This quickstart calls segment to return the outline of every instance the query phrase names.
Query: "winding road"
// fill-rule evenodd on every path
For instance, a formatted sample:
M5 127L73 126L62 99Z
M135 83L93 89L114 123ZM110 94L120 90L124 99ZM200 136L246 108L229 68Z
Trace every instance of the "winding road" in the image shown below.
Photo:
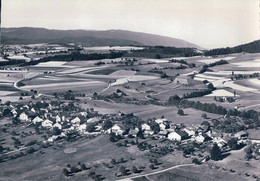
M178 165L170 167L166 169L160 170L155 172L144 174L134 176L126 178L120 179L117 181L130 181L135 178L144 177L156 174L159 174L173 169L187 166L193 166L196 164L180 164L182 165Z

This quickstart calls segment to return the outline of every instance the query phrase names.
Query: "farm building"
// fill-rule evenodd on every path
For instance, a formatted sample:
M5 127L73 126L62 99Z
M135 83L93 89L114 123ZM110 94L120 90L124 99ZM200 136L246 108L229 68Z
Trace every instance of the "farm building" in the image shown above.
M184 131L189 135L187 136L191 136L195 135L195 131L191 130L187 128L184 128L183 131Z
M160 118L162 119L157 119L154 121L158 124L160 124L168 121L167 120L166 118Z
M201 135L196 136L195 138L196 142L201 143L203 143L205 139L205 137L204 136L200 134Z
M141 127L143 131L150 131L151 128L150 127L148 124L143 124Z
M20 114L19 119L22 121L28 121L28 117L25 113L21 113L23 114Z
M78 128L79 131L85 131L87 127L87 125L85 124L81 124Z
M174 141L181 141L182 140L181 135L180 136L177 132L173 132L168 135L168 139Z
M72 124L80 124L80 122L81 120L77 117L72 120L71 121Z
M235 136L236 138L241 139L246 137L249 135L244 131L240 131L236 133Z
M187 76L179 76L175 78L174 83L180 84L187 85L192 83L192 81L191 77Z
M37 116L37 118L36 116L33 120L34 125L35 124L39 122L42 122L44 120L42 119L41 118Z
M56 118L56 122L61 122L61 119L59 115L57 115Z
M99 119L95 117L93 118L91 118L87 120L87 123L94 123L99 121Z
M47 119L48 120L43 121L42 124L43 127L52 127L52 123L53 125L52 121L51 121Z
M116 134L117 135L121 135L123 132L120 127L116 124L111 128L111 132Z

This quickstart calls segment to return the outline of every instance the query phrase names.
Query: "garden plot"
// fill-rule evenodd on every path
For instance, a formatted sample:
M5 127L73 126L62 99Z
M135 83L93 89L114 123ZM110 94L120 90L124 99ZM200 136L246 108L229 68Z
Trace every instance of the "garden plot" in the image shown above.
M213 63L221 60L227 60L225 61L231 60L237 57L224 57L222 58L213 58L198 60L198 62L199 62L207 64Z
M138 81L143 81L150 80L159 79L159 77L153 76L139 75L134 75L129 78L127 79L130 81L135 81L133 82Z
M213 87L222 88L229 87L235 90L243 91L246 92L250 91L252 92L256 92L257 94L258 89L253 88L244 86L237 84L229 78L219 77L213 76L209 76L202 74L197 74L196 76L195 74L194 80L203 81L203 80L207 80L213 84L215 86Z
M110 74L109 75L109 76L113 76L114 77L115 76L124 77L136 75L134 74L137 72L133 71L123 70L119 70Z
M128 46L101 46L99 47L84 47L84 50L93 51L103 51L116 50L120 51L135 50L140 50L144 49L144 47L140 47Z
M8 56L9 59L14 60L21 60L30 61L31 59L27 57L26 57L23 55L15 55L11 56Z
M167 63L170 61L167 59L168 60L164 59L149 59L143 58L142 61L148 62L161 63Z
M131 76L131 75L129 76L124 78L120 78L115 81L116 82L111 83L111 86L121 85L126 83L131 82L143 81L150 80L159 79L159 77L153 76L139 75L135 75Z
M56 88L61 88L61 87L65 89L65 88L78 87L86 86L91 85L95 85L104 84L104 82L98 81L87 81L83 82L71 82L55 83L47 84L31 85L23 86L22 88L27 90L43 88L47 90L48 89L58 87Z
M9 95L17 92L11 91L0 91L0 96L4 96Z
M255 78L247 80L249 81L249 82L259 86L260 84L260 80L258 78Z
M172 59L177 60L184 60L192 58L195 58L195 56L193 57L171 57L170 60Z
M260 59L256 59L252 61L238 62L240 63L234 63L232 64L239 66L237 67L242 67L253 68L260 67Z
M253 92L258 91L258 89L247 87L240 85L237 84L233 81L227 81L222 84L224 88L225 87L229 87L233 89L246 92L249 91Z
M210 76L203 74L197 74L196 76L195 74L194 80L202 81L205 80L209 80L207 81L212 82L217 80L221 80L224 78L222 77Z
M115 82L111 83L111 86L115 86L124 84L128 82L128 79L126 78L119 78L121 79L117 79Z
M234 72L235 75L238 74L248 75L256 73L260 73L260 71L239 71L234 70L234 71L224 71L210 72L203 73L206 74L218 76L228 76L232 75L232 72Z
M213 97L217 96L217 97L221 96L222 97L226 97L224 96L230 97L234 96L234 93L232 93L226 90L222 89L217 89L219 90L215 90L210 94L205 96L212 96L210 97L214 96Z
M68 62L62 61L48 61L50 62L46 62L40 63L34 66L39 67L65 67L72 68L76 66L64 65Z
M72 68L64 70L58 73L68 74L79 73L81 73L87 71L89 71L98 70L109 66L103 66L101 67L88 67L76 68Z

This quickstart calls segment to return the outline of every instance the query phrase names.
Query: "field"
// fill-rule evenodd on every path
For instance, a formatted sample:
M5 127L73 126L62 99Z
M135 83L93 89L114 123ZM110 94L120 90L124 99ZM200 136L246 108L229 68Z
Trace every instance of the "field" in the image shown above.
M188 57L176 57L160 59L151 59L143 57L133 58L124 58L68 62L60 61L52 61L23 67L9 66L0 70L0 98L7 108L9 100L19 106L47 101L48 103L57 102L56 108L37 108L44 118L53 120L56 115L71 111L70 118L80 117L84 121L94 117L98 119L97 124L86 124L86 128L97 127L104 130L80 133L77 140L69 141L62 138L50 143L49 148L41 145L47 141L46 137L53 134L53 130L43 129L43 133L36 134L36 124L32 126L25 123L18 126L9 126L19 118L11 119L2 118L0 125L5 126L7 131L1 133L2 143L12 149L5 153L6 154L23 151L16 148L13 143L14 137L21 138L23 145L34 139L40 141L34 146L40 147L36 152L0 163L0 180L33 180L38 177L42 180L91 180L88 175L92 172L104 176L104 180L124 179L129 180L206 180L251 180L258 170L257 160L245 161L245 147L239 150L228 151L231 155L220 161L207 161L201 165L192 164L193 158L206 159L213 144L213 139L202 143L189 142L194 138L191 136L182 142L170 141L167 134L173 129L194 128L196 135L212 134L209 130L202 133L203 124L209 123L209 129L213 129L214 125L213 120L218 120L222 123L224 119L230 118L222 113L217 113L213 110L204 110L214 102L216 110L221 106L229 110L246 111L252 109L256 111L260 111L260 100L259 60L260 54L246 54L241 53L211 58L202 56ZM159 132L153 132L154 136L144 136L137 139L130 136L124 135L119 140L111 141L114 135L107 132L115 123L121 126L123 130L141 128L141 123L151 124L153 120L165 117L167 121L166 136ZM69 168L68 164L74 166L79 162L83 163L92 168L74 174L68 178L61 172L65 168ZM112 49L123 50L140 49L144 47L84 47L84 51L108 51ZM131 171L129 175L120 176L122 165L130 170L135 166L139 166L142 173L138 174ZM212 66L203 72L203 65L213 63L222 59L227 60L229 64ZM248 138L252 140L259 140L259 130L250 128ZM102 119L112 121L109 129L103 129L105 123ZM159 161L158 168L152 168L151 164L155 158ZM194 146L193 153L184 153L189 146ZM112 159L118 160L122 158L126 160L115 164L110 163ZM248 118L237 117L237 125ZM60 46L53 45L53 50L65 50ZM62 120L72 127L65 130L76 129L72 123ZM28 132L29 136L22 139L21 132ZM190 105L199 105L198 101L206 104L199 107L193 107ZM149 145L147 149L142 149L142 143ZM171 103L173 95L175 100L178 104ZM172 59L181 60L176 62L168 62ZM89 117L82 118L84 111ZM45 47L44 44L31 46ZM181 82L174 80L177 78L185 81ZM26 109L22 107L18 112L22 112ZM157 149L161 149L161 153L155 153ZM143 134L147 130L142 130L139 134ZM211 82L215 88L209 87ZM219 125L218 129L222 129L223 125ZM249 127L243 125L243 130ZM210 92L205 95L205 90ZM27 111L32 114L33 110ZM162 131L161 125L157 124ZM235 172L229 171L234 168ZM20 133L15 135L14 131ZM166 154L162 154L164 150Z
M158 180L163 181L173 180L180 181L206 181L210 180L215 181L220 181L224 180L229 181L235 180L239 181L246 180L251 180L246 178L240 178L242 177L235 174L229 173L227 172L229 171L224 171L213 169L211 169L204 165L201 166L186 166L170 170L159 174L155 174L143 177L139 177L131 180L138 181Z

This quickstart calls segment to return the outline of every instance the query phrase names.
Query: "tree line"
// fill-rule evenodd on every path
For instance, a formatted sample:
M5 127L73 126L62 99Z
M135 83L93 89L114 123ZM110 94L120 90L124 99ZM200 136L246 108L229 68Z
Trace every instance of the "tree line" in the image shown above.
M230 48L231 47L222 48L212 49L208 51L204 52L205 56L209 56L222 55L234 53L239 53L243 52L252 53L259 53L260 51L260 40L258 40L247 44L245 44Z
M113 51L109 53L101 53L85 54L81 54L81 53L77 51L67 55L58 55L45 57L40 59L36 61L32 61L23 63L22 66L35 65L39 63L51 61L76 61L93 60L110 59L118 58L122 57L123 53L121 52L113 52Z
M192 101L185 99L180 98L178 95L174 95L169 98L167 103L165 104L169 105L173 105L179 107L188 108L192 108L203 111L211 113L223 115L238 116L243 118L252 119L257 126L260 126L260 123L258 118L259 114L257 111L253 110L241 111L236 110L238 109L232 109L228 110L222 106L218 106L214 103L202 103L199 101Z

